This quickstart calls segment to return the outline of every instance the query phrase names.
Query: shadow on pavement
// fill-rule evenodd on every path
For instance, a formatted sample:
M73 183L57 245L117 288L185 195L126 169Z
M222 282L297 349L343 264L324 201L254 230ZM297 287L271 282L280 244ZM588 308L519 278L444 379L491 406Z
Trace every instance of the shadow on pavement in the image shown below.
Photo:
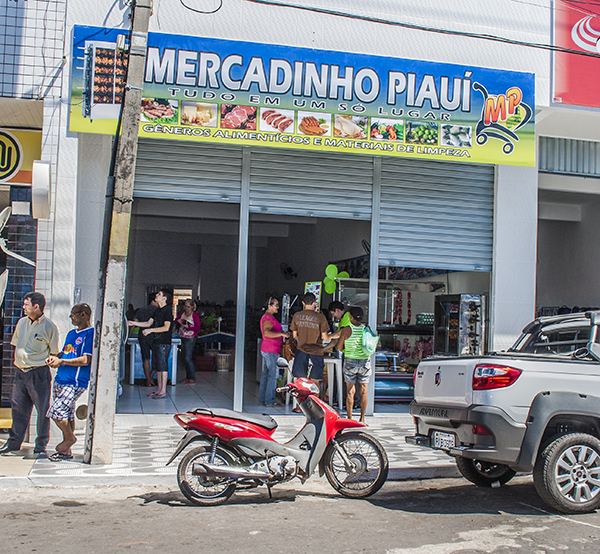
M375 495L367 499L372 505L387 509L414 513L433 514L493 514L506 513L537 516L547 515L551 510L539 497L530 479L524 478L523 482L513 482L498 488L479 487L465 481L458 486L455 480L448 480L448 486L444 486L444 479L431 482L424 481L387 484Z

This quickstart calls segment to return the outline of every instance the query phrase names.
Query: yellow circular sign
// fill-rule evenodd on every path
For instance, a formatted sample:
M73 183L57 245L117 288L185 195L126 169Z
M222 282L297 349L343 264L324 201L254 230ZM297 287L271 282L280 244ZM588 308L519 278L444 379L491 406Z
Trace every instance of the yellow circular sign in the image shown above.
M22 163L23 158L23 154L21 145L17 138L8 131L0 130L0 182L8 180L18 173Z

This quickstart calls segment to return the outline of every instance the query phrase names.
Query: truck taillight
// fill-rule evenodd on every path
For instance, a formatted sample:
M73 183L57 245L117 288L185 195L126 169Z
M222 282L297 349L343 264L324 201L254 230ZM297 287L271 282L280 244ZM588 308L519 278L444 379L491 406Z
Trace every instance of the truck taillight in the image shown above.
M523 371L511 367L491 364L482 364L476 366L474 370L472 386L473 390L487 390L507 387L513 384L518 378Z

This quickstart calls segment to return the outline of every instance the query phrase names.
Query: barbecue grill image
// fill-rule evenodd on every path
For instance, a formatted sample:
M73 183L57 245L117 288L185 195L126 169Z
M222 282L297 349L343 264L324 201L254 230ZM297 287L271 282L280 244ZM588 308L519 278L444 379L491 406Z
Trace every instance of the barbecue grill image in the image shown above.
M118 52L116 43L97 41L86 41L84 49L83 104L83 116L90 119L118 119L120 106L122 101L125 83L127 58Z

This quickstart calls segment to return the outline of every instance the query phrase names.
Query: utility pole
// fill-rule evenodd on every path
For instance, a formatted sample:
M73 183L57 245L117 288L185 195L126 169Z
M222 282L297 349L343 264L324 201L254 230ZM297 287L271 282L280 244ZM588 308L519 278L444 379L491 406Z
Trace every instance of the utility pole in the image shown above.
M117 386L119 374L121 339L127 260L140 115L149 23L152 7L152 0L132 0L131 7L132 22L126 85L123 99L122 112L121 135L116 137L118 141L110 231L104 288L98 352L96 377L90 389L90 411L87 428L84 461L94 464L111 464L113 459L113 441Z

